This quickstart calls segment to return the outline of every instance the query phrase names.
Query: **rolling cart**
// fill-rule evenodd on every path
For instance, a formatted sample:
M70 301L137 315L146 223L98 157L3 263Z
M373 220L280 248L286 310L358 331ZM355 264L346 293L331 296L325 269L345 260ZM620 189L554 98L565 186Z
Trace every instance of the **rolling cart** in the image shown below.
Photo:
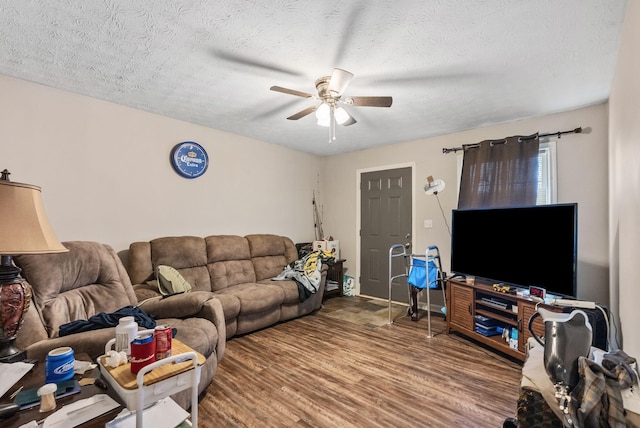
M200 381L201 368L205 361L205 357L177 340L172 339L172 356L162 359L143 367L136 375L132 373L130 363L114 368L106 367L106 354L115 346L115 339L110 339L105 346L105 355L98 358L101 373L123 401L129 410L135 410L136 428L143 428L144 409L161 399L186 389L191 389L191 426L198 428L198 385ZM153 329L139 330L137 334L154 333Z
M391 296L392 286L396 280L405 277L407 278L408 294L409 305L408 314L414 320L418 320L418 293L427 288L427 305L428 333L427 338L433 338L431 327L431 316L430 293L431 289L441 289L443 294L444 309L446 306L446 299L444 275L442 271L439 250L437 246L428 246L424 254L407 254L405 245L399 244L390 247L389 252L389 283L388 308L389 324L393 323L391 307ZM397 258L402 258L403 262L404 271L394 275L393 268L393 260Z

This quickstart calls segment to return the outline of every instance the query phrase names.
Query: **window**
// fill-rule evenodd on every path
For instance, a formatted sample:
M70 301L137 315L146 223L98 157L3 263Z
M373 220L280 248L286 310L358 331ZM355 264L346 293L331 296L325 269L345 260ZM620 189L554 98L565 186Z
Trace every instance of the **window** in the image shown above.
M557 182L556 159L556 140L550 140L545 142L540 142L539 152L538 191L536 204L539 205L553 204L557 202ZM459 191L462 168L463 153L457 155L457 176L458 182L457 191Z
M557 202L557 189L556 166L556 141L540 142L538 160L539 165L538 178L538 191L536 204L539 205L552 204Z

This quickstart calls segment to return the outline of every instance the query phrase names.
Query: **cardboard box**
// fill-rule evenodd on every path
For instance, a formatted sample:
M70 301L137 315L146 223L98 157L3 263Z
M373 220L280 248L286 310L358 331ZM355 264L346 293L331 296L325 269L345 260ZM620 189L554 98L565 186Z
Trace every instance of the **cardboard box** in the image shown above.
M313 241L313 251L322 251L327 249L327 241L323 240L319 240L321 241Z
M332 253L333 253L335 258L338 259L340 258L340 254L339 243L338 239L333 241L325 241L326 243L326 249Z
M337 240L330 241L324 240L318 241L313 241L313 251L325 251L323 250L329 251L333 253L335 258L339 259L340 250L339 247L339 241Z

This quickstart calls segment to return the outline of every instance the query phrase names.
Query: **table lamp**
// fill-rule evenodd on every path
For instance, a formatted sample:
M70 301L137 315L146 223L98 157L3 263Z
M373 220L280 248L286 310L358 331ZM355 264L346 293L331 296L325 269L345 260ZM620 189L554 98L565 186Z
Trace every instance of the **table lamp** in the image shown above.
M16 361L24 358L24 354L13 344L30 304L31 292L29 285L20 275L20 269L13 264L12 257L16 255L27 254L60 253L68 251L57 239L47 219L41 197L41 188L36 186L9 181L9 173L5 168L0 177L0 336L0 362Z

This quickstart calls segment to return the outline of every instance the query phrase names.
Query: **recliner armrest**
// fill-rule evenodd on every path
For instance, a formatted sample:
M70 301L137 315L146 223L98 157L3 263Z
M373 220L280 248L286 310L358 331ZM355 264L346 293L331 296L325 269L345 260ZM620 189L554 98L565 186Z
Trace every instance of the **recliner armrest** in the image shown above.
M49 351L59 347L68 346L72 348L75 353L86 353L94 360L104 353L104 345L107 341L115 336L115 328L104 328L102 329L94 330L72 334L71 335L41 340L28 346L26 350L28 358L44 361Z
M151 298L145 301L139 302L139 307L146 312L156 318L182 318L197 317L206 319L214 324L218 331L218 341L216 347L218 362L222 359L226 345L226 323L222 306L219 300L215 297L213 293L205 291L195 291L163 298L159 297Z
M217 356L218 362L220 362L224 354L226 347L226 322L221 302L217 298L213 297L206 301L198 315L198 316L206 319L212 322L218 330L218 334L219 338L217 346Z
M147 313L156 318L184 318L198 315L206 301L212 298L212 293L204 291L197 291L169 296L163 298L161 294L139 301L138 306Z

